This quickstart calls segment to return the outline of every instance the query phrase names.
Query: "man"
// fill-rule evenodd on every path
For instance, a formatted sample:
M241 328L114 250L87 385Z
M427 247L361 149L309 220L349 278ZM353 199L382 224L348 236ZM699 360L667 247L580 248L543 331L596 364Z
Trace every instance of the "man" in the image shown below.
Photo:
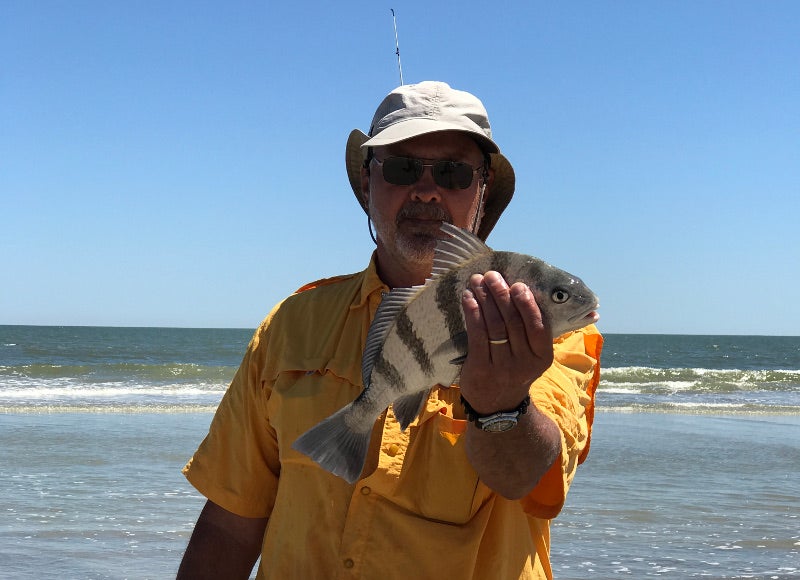
M577 465L587 455L602 339L593 326L553 339L529 288L520 282L509 287L497 272L475 273L462 297L469 348L458 386L433 388L419 418L402 432L390 408L376 421L365 468L354 486L324 470L291 446L298 436L355 398L361 390L361 355L369 326L385 291L422 283L429 274L441 222L450 222L486 238L514 194L514 171L494 143L485 109L477 98L436 81L401 86L384 99L376 113L368 136L353 130L346 149L348 176L357 199L374 225L377 248L365 272L311 283L278 305L256 331L241 365L214 418L208 435L184 470L186 477L208 500L197 523L179 571L179 578L246 578L260 554L259 578L429 578L444 575L454 578L549 578L549 520L559 513ZM461 396L474 416L487 417L504 410L513 413L512 427L500 433L482 430L478 421L468 421Z

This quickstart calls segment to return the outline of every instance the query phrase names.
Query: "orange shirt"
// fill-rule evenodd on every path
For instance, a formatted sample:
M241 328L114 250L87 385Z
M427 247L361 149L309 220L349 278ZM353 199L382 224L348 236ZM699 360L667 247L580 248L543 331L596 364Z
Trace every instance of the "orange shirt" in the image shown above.
M466 428L457 386L434 388L420 417L402 433L390 407L375 424L364 477L352 485L329 473L290 446L299 435L354 399L362 391L361 357L369 325L387 287L378 278L373 260L366 272L312 283L277 306L256 331L239 370L220 404L208 434L183 472L203 495L229 511L247 517L269 517L257 578L342 578L449 577L463 579L550 578L548 521L559 513L576 469L588 449L602 338L593 326L556 339L554 365L530 387L533 403L559 425L562 433L562 454L532 492L520 501L505 500L482 483L466 458L462 436Z

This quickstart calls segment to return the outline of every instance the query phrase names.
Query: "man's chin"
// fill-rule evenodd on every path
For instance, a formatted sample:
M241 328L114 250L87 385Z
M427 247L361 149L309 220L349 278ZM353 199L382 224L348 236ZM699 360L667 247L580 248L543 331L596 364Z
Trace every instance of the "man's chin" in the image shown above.
M416 262L424 262L431 263L433 259L435 249L438 237L432 233L415 233L413 234L405 234L398 236L397 241L398 248L403 255Z

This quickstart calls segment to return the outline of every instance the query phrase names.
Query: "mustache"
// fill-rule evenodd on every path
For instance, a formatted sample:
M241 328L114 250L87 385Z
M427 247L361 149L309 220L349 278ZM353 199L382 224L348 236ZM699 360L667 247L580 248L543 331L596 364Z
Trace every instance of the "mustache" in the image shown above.
M425 219L436 220L448 223L452 223L452 218L442 207L423 203L411 203L402 207L398 214L396 219L397 223L404 219Z

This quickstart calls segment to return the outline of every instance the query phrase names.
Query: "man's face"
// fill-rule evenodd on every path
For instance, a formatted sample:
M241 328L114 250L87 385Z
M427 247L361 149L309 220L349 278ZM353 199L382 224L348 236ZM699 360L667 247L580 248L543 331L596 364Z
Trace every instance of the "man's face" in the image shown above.
M483 209L478 207L482 172L476 171L469 187L462 189L442 187L434 181L431 167L425 167L419 180L409 185L395 185L384 180L382 165L374 160L369 164L369 172L362 171L362 188L368 201L369 212L377 233L379 260L393 260L406 269L417 269L423 265L429 272L441 222L447 222L471 230L477 212ZM451 131L425 135L387 146L374 148L374 158L381 162L390 157L398 156L424 159L426 164L441 160L464 162L477 169L484 164L482 151L472 139L460 132Z

